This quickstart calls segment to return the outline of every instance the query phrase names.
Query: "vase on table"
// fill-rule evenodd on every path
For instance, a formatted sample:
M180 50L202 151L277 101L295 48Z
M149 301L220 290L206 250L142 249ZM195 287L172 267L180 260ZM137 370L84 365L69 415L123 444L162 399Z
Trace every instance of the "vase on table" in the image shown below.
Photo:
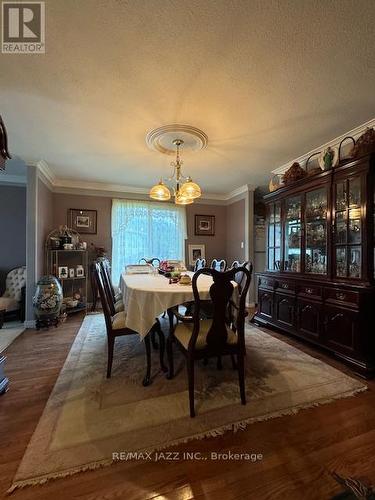
M61 284L55 276L42 276L38 281L35 294L33 298L33 304L35 315L37 319L36 325L37 329L43 326L49 327L51 325L57 326L61 307L63 299L63 294Z

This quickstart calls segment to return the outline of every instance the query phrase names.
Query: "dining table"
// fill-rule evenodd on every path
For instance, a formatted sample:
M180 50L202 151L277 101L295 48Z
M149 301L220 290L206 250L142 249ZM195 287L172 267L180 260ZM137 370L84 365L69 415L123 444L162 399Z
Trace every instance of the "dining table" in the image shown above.
M153 273L143 274L133 274L123 271L120 277L119 288L121 289L126 315L126 324L129 329L136 331L139 335L141 340L145 341L146 349L147 363L146 374L143 381L144 386L149 385L151 381L150 370L151 372L151 359L150 332L160 316L169 311L174 307L184 303L194 300L192 284L170 283L170 279L159 273L157 271ZM198 278L197 285L201 300L207 300L210 298L209 292L213 281L211 276L202 275ZM162 352L160 359L162 369L164 369ZM192 278L194 272L185 272ZM169 314L170 322L172 316Z

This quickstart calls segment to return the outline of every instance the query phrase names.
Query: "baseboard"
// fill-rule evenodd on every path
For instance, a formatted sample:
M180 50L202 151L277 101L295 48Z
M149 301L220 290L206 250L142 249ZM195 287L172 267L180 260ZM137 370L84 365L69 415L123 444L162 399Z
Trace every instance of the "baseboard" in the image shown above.
M25 320L24 323L24 327L27 329L35 329L36 325L36 320Z

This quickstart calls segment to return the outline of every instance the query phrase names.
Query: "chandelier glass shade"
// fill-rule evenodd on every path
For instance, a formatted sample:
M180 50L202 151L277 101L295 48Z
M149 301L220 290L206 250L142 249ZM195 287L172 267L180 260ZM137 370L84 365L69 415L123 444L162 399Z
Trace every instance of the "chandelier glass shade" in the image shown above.
M174 168L173 174L168 180L170 183L174 183L174 186L168 187L162 180L157 184L152 187L149 194L151 198L160 201L167 201L171 199L171 190L173 193L175 203L179 205L185 205L193 203L196 198L200 197L202 193L200 186L189 177L185 177L182 173L181 168L183 163L180 158L180 148L183 144L183 139L177 139L172 142L176 147L176 160L171 164Z
M158 184L152 187L149 194L151 198L157 200L162 201L166 201L170 200L171 196L170 190L168 188L161 180Z

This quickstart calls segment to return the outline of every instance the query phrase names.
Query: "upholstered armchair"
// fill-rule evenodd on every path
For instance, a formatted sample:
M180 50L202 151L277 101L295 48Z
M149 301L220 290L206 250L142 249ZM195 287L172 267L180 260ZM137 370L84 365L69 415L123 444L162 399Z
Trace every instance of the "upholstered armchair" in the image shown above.
M6 277L6 288L4 293L0 298L0 310L5 310L5 319L15 316L16 317L23 321L25 313L25 298L26 276L26 267L24 266L11 270Z

